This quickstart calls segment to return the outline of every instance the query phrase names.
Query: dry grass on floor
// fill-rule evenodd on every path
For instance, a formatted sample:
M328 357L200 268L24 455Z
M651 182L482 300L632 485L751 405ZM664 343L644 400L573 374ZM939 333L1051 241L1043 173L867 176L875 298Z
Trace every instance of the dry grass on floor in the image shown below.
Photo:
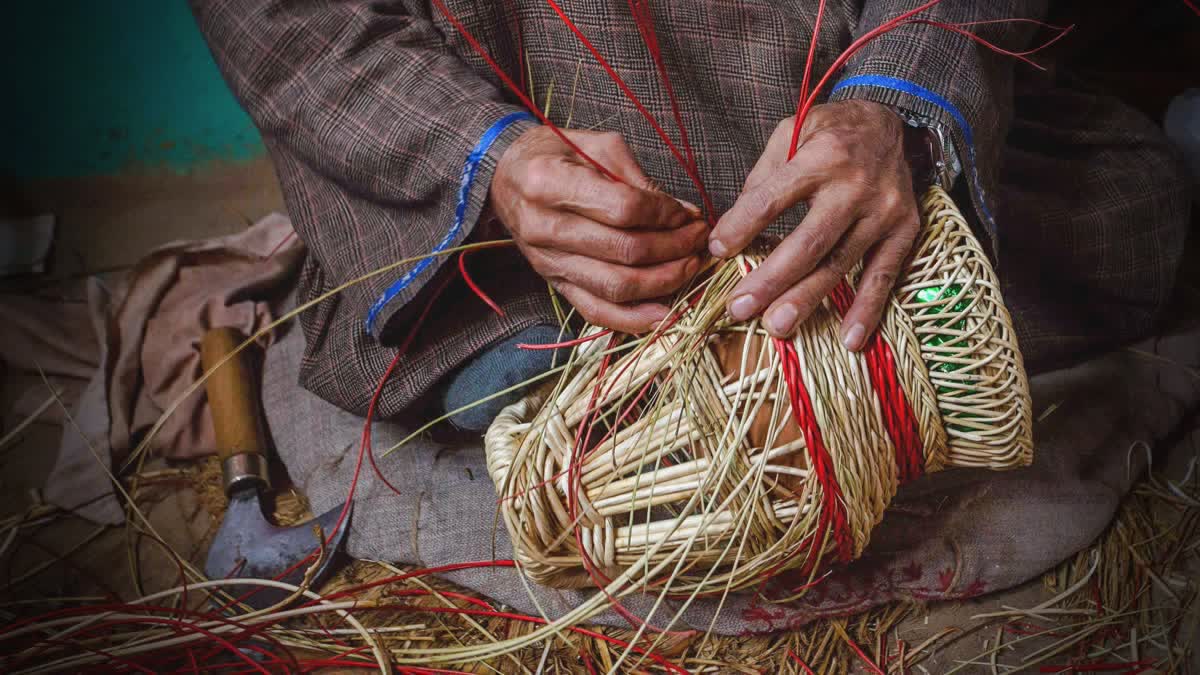
M1200 532L1200 475L1176 483L1149 477L1128 497L1111 529L1094 545L1046 576L1043 601L1027 609L999 608L982 616L954 612L955 626L926 625L928 613L945 614L946 607L894 604L856 617L818 621L797 632L770 636L727 637L692 634L661 640L648 658L634 652L622 661L623 643L634 631L611 629L564 633L564 637L480 663L440 664L436 667L471 673L514 673L667 672L808 672L828 673L973 672L1013 673L1074 664L1123 664L1118 672L1184 672L1190 642L1200 618L1196 582L1183 571L1196 558ZM207 626L211 636L195 632L200 619L180 612L181 593L158 600L163 609L124 607L120 611L141 620L183 621L183 627L131 622L110 624L103 605L114 600L76 583L76 600L37 597L36 579L62 566L79 566L80 552L61 551L28 577L14 576L0 605L9 627L0 630L0 662L7 672L45 668L58 662L62 671L103 663L137 662L154 670L169 666L187 668L187 652L178 646L137 653L133 642L162 643L193 635L193 654L222 656L215 635L237 644L249 641L242 629L228 624ZM353 613L381 654L414 655L413 651L481 644L518 636L537 627L531 621L494 615L508 610L434 577L406 576L412 571L363 560L346 567L318 590L324 596L356 601ZM364 636L331 611L265 623L257 644L285 662L255 664L277 673L288 663L333 669L374 666ZM223 507L216 461L208 460L180 467L143 472L137 497L143 512L190 486L195 507L218 515ZM110 558L100 567L113 576L144 575L151 578L139 590L142 594L178 583L179 567L164 566L161 554L155 569L142 571L137 548L108 547ZM45 506L0 521L0 556L17 554L15 540L40 521L43 528L70 517ZM297 522L307 515L302 499L286 492L276 502L280 522ZM70 607L79 613L52 628L35 627L14 638L21 622L46 622L48 611ZM99 538L136 541L138 528L130 526L102 531ZM192 590L183 604L200 613L212 607L202 593ZM231 673L250 667L224 653ZM60 641L51 638L74 626L79 629ZM199 561L203 541L188 556Z

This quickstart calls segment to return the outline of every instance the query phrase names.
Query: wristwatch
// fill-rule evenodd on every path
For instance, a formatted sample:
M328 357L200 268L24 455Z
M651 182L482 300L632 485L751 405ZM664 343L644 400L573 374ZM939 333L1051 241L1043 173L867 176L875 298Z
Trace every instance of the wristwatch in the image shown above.
M952 139L940 122L917 114L902 108L892 107L905 123L904 134L904 149L913 175L914 187L918 192L923 192L926 187L935 183L946 189L950 188L961 169Z

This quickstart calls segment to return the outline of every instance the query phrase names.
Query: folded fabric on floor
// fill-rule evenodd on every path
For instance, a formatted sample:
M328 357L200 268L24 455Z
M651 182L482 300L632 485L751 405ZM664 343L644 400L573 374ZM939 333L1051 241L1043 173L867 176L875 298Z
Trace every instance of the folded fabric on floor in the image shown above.
M700 599L687 606L675 628L713 629L724 634L772 631L796 626L818 617L854 613L897 599L959 599L1010 588L1037 576L1088 545L1104 529L1147 460L1149 449L1171 434L1200 403L1200 329L1190 328L1119 351L1079 366L1036 376L1031 382L1036 414L1034 466L1007 473L955 469L931 475L902 488L863 557L815 585L802 600L785 605L764 603L748 593L729 597L714 620L720 600ZM350 555L427 567L512 557L508 538L496 518L496 495L487 473L481 441L447 448L421 436L384 458L381 454L412 431L401 422L382 421L372 427L373 447L380 470L401 493L395 494L363 463L348 542ZM358 459L363 419L328 404L296 384L304 340L299 331L292 331L266 353L263 403L279 455L317 513L344 502ZM594 591L561 591L531 585L510 568L485 568L448 573L446 578L524 612L558 618ZM683 603L668 599L652 615L653 596L633 595L622 600L625 608L663 628ZM610 610L595 622L626 626L626 621ZM804 580L780 579L775 590L801 585Z
M47 501L101 523L121 523L125 513L113 495L107 470L123 460L172 404L180 403L152 440L151 449L170 458L185 458L214 453L215 439L204 395L182 396L200 377L199 341L210 327L233 326L250 335L275 319L293 287L305 252L286 216L273 213L240 232L225 237L169 243L150 253L119 279L105 284L96 277L86 280L86 301L65 302L60 298L0 295L0 361L36 375L40 367L54 387L78 395L63 395L74 422L65 423L56 464L43 492ZM39 392L34 398L42 401L49 392Z

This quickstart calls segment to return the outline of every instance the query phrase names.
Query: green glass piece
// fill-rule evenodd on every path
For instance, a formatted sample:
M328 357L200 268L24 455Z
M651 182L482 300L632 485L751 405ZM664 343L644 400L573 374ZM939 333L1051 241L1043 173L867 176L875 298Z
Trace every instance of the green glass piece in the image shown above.
M943 287L930 287L919 290L916 295L917 300L923 303L936 303L944 299L960 297L964 288L959 284L950 284ZM937 347L953 340L951 336L938 334L927 336L923 341L925 345ZM953 372L962 368L961 364L942 363L934 366L934 370L945 373ZM965 311L969 305L969 299L961 298L951 306L951 310L955 312ZM917 316L945 312L945 303L934 307L930 307L919 312ZM962 394L944 386L939 386L938 393L942 396L956 396ZM950 327L956 330L962 330L966 328L965 318L953 323ZM939 327L946 327L950 320L945 318L932 322ZM965 427L953 424L947 424L947 428L965 432Z
M958 297L962 292L962 286L958 284L951 284L944 287L930 287L919 290L916 295L917 299L923 303L934 303L946 298ZM924 340L924 344L931 346L940 346L951 340L951 336L941 335L931 335ZM964 298L953 304L951 309L956 312L965 311L969 305L968 300ZM943 306L931 307L921 311L917 315L935 313L945 311ZM941 372L950 372L958 367L951 364L942 364L936 367ZM965 319L954 323L952 327L957 330L965 329ZM935 321L934 324L940 327L945 327L949 319Z

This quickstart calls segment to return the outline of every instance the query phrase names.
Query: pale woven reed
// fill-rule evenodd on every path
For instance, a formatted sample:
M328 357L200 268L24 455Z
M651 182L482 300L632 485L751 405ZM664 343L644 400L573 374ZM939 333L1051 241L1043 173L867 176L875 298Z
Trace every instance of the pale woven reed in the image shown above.
M778 352L757 323L730 324L724 309L729 292L759 257L748 255L723 263L680 304L680 320L651 338L598 339L576 347L561 381L503 410L486 435L488 466L500 497L500 511L522 568L535 581L564 588L592 585L625 573L630 581L678 594L746 588L781 570L801 567L814 576L829 562L836 543L822 520L822 488L808 462L804 437L795 425ZM922 199L922 237L895 291L880 332L894 354L897 376L919 428L927 472L954 465L1006 469L1031 462L1031 406L1022 361L993 269L949 195L935 186ZM841 492L853 557L859 556L898 486L895 450L863 355L850 353L840 345L838 316L827 300L802 326L793 341L800 360L803 380ZM571 464L581 437L590 443Z

